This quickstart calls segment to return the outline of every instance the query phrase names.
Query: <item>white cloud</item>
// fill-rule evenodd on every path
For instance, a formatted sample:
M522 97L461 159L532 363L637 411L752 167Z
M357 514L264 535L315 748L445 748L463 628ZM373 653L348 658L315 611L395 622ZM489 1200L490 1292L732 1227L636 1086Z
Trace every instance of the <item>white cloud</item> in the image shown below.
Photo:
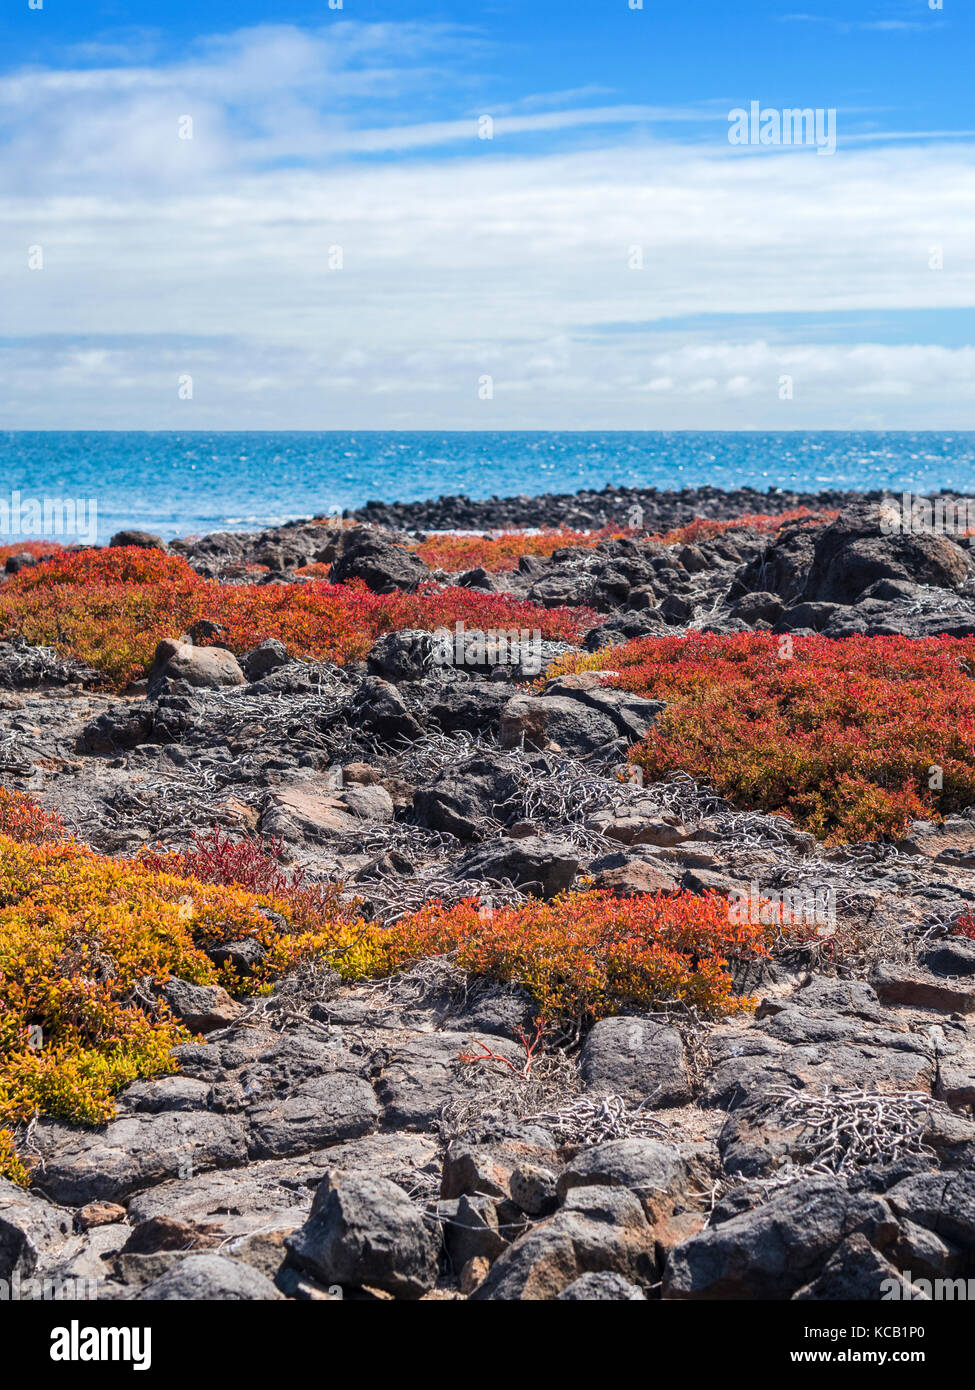
M119 67L0 77L0 122L9 137L0 149L0 281L6 338L0 420L6 427L591 427L855 426L869 410L889 426L975 426L971 348L803 343L801 332L743 335L731 322L681 335L663 320L701 314L748 315L961 308L975 299L975 183L968 146L953 143L849 148L826 160L811 152L732 150L720 121L710 140L677 141L671 123L694 116L694 110L580 106L497 117L493 141L477 140L469 92L459 94L457 119L421 120L424 84L447 61L455 35L442 28L342 25L324 35L277 25L213 40L173 67ZM494 401L479 401L475 382L485 372L495 377ZM778 400L778 375L795 373L795 400ZM177 400L176 378L194 375L193 402ZM193 114L194 140L177 139L177 118ZM28 270L28 246L43 246L44 270ZM928 269L932 246L943 248L944 270ZM633 246L641 247L644 270L627 268ZM563 143L571 131L585 132L582 149ZM329 268L340 246L343 269Z

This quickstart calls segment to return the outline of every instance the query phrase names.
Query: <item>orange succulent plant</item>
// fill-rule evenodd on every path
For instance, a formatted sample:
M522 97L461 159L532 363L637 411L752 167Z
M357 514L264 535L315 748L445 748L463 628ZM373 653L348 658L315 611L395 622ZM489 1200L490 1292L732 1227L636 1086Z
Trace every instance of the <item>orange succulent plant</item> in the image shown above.
M818 636L789 638L759 632L725 635L691 633L684 637L648 637L586 657L570 656L549 672L612 669L606 683L667 702L650 734L630 750L630 759L654 780L678 770L708 781L739 807L783 813L820 838L839 841L901 835L911 820L947 814L975 804L975 638L852 637L836 640Z

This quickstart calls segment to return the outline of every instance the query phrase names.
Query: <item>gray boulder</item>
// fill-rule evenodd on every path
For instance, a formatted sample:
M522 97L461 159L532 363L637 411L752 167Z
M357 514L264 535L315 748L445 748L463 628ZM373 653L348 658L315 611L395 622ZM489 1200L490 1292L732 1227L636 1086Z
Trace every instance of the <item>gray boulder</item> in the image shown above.
M385 787L379 784L359 785L354 783L345 787L337 795L337 799L345 809L361 820L382 823L392 821L394 814L394 805L393 798Z
M374 644L367 657L367 666L370 674L395 683L420 680L429 675L434 668L434 638L430 632L421 630L404 630L383 634Z
M401 1298L416 1299L433 1287L437 1273L438 1243L422 1216L400 1187L387 1179L342 1173L329 1176L318 1188L307 1223L286 1242L292 1262L325 1284L377 1288Z
M249 974L260 962L266 954L266 948L254 938L243 938L239 940L221 943L207 950L209 957L217 965L225 964L229 965L240 974Z
M457 1199L439 1203L439 1213L444 1223L444 1235L446 1250L455 1270L462 1270L469 1260L482 1258L492 1262L508 1245L507 1235L501 1229L497 1203L490 1196L466 1194Z
M168 1271L145 1286L137 1296L144 1301L281 1301L283 1296L271 1281L251 1265L216 1254L191 1254L179 1258Z
M936 1077L934 1046L929 1036L866 1020L854 1012L801 1007L800 1000L805 991L800 991L785 1007L747 1029L733 1028L711 1039L712 1068L705 1083L705 1103L731 1109L760 1102L771 1086L786 1085L822 1092L823 1088L861 1088L887 1091L932 1090ZM755 1170L740 1168L743 1175L754 1175Z
M736 597L741 596L743 590L776 596L788 605L799 601L804 589L806 579L814 558L815 540L813 533L807 528L794 524L779 530L774 539L759 556L749 562L739 573L739 588Z
M151 1113L159 1113L165 1111L204 1110L211 1099L212 1089L208 1083L194 1078L178 1075L135 1081L126 1087L120 1098L119 1104L122 1110Z
M25 569L32 568L41 563L40 558L28 552L21 552L7 556L3 570L8 574L16 574Z
M170 639L165 639L158 644L153 665L148 677L150 695L165 689L166 681L180 681L197 688L209 689L244 685L247 681L235 656L223 648L198 646Z
M375 731L383 741L394 744L417 741L422 735L422 727L410 712L395 686L377 677L370 676L363 680L355 697L354 714L365 726Z
M851 1194L840 1179L818 1178L797 1182L762 1205L712 1226L673 1249L664 1275L664 1299L786 1299L818 1277L840 1242L857 1233L882 1254L892 1247L899 1231L893 1210L879 1197Z
M9 1279L15 1274L25 1278L32 1275L40 1260L48 1260L64 1244L72 1229L71 1214L38 1196L0 1177L0 1278Z
M119 1201L146 1185L184 1174L240 1164L248 1157L244 1126L239 1117L200 1111L168 1111L157 1114L146 1113L124 1114L101 1128L76 1127L41 1119L34 1130L34 1147L44 1162L43 1189L53 1200L74 1206L97 1200Z
M331 1144L369 1134L378 1127L379 1108L374 1091L364 1078L346 1071L335 1071L303 1082L294 1090L255 1106L250 1111L249 1151L252 1157L273 1158L309 1152Z
M262 1232L292 1232L302 1225L309 1215L314 1190L330 1173L346 1170L365 1176L387 1177L406 1187L418 1181L419 1171L432 1169L437 1157L436 1143L424 1135L374 1134L336 1144L309 1154L247 1163L238 1168L220 1170L158 1184L134 1195L128 1202L129 1220L134 1224L164 1216L218 1230L225 1237L239 1238Z
M254 682L289 664L291 660L284 645L278 639L268 638L242 658L241 665L248 681Z
M903 1279L895 1266L873 1248L863 1235L855 1234L844 1240L827 1262L818 1277L794 1294L792 1299L802 1301L881 1301L890 1297L892 1288L898 1285L901 1298L912 1297L911 1286Z
M844 510L834 523L817 532L813 559L806 581L804 597L808 600L851 604L879 580L898 580L956 590L967 577L970 567L966 553L949 538L937 535L885 535L881 533L879 510L876 506L856 506Z
M477 1089L489 1087L496 1074L491 1065L461 1062L462 1054L477 1055L470 1033L442 1032L417 1037L394 1052L387 1063L376 1088L383 1108L383 1127L416 1131L433 1129L445 1105L459 1099L472 1099ZM507 1057L516 1065L524 1063L524 1048L501 1037L492 1037L490 1046L496 1055Z
M580 1074L587 1090L603 1094L617 1094L633 1104L648 1101L654 1107L683 1105L690 1102L693 1092L682 1039L678 1029L647 1018L618 1015L598 1021L587 1036L580 1059Z
M568 1285L557 1297L557 1301L646 1301L646 1294L641 1288L625 1279L622 1275L611 1272L585 1274Z
M416 823L426 828L448 833L464 840L475 840L481 835L485 818L503 816L503 807L517 795L518 785L510 774L499 771L490 759L474 756L441 773L429 786L421 788L414 795L413 804Z
M774 624L781 619L783 612L783 603L779 595L768 592L759 591L746 594L734 603L729 612L729 617L740 619L751 627L759 620Z
M161 993L175 1016L193 1032L206 1033L229 1025L242 1011L242 1006L232 999L228 992L220 986L202 986L174 977L163 985Z
M160 537L152 533L135 529L127 529L114 534L109 543L110 547L134 547L165 550L166 546Z
M640 1200L649 1220L656 1221L673 1212L676 1197L686 1177L686 1167L676 1147L655 1140L643 1138L629 1138L605 1142L583 1150L568 1164L559 1177L557 1189L560 1198L565 1199L568 1194L580 1188L593 1187L624 1188L634 1193Z
M551 836L533 836L517 840L493 840L477 846L455 861L451 869L451 877L463 880L506 881L536 897L548 899L567 889L574 880L580 861L578 851L570 843Z
M448 1147L443 1158L441 1196L447 1200L464 1195L484 1194L502 1200L510 1196L521 1209L533 1215L543 1214L521 1205L521 1198L529 1191L546 1199L549 1192L554 1196L554 1179L550 1172L538 1183L532 1180L527 1187L512 1187L516 1173L525 1171L529 1165L543 1172L558 1165L558 1158L550 1136L537 1134L542 1143L511 1138L489 1144L477 1144L455 1139Z
M586 755L614 741L619 735L616 722L606 713L567 696L534 696L519 694L512 697L501 712L500 738L503 748L523 747L542 750L556 748L572 755Z
M494 1263L487 1277L471 1295L472 1301L493 1301L552 1300L585 1274L615 1273L632 1283L647 1285L656 1278L656 1260L653 1233L638 1199L622 1188L587 1187L569 1193L565 1206L550 1219L538 1223L517 1239Z
M540 1165L527 1162L518 1165L510 1175L509 1188L512 1201L525 1213L534 1217L550 1215L558 1205L557 1177L551 1170Z
M892 1187L885 1196L895 1214L929 1231L968 1254L970 1259L975 1253L975 1171L952 1173L933 1173L909 1177Z
M583 672L549 681L545 689L545 698L566 697L596 711L612 721L619 735L635 741L645 736L665 707L664 702L645 698L624 690L607 687L602 677L597 672Z
M428 708L431 717L444 732L451 733L461 731L475 733L496 732L499 727L500 713L510 697L510 690L505 682L471 679L454 685L446 684L435 695Z
M343 543L341 553L332 566L330 577L331 583L340 584L353 579L361 579L374 593L387 594L399 590L414 591L420 583L432 578L431 572L415 553L368 528L356 528L347 534Z
M937 975L948 977L975 976L975 943L962 937L957 937L939 943L919 957L921 963Z

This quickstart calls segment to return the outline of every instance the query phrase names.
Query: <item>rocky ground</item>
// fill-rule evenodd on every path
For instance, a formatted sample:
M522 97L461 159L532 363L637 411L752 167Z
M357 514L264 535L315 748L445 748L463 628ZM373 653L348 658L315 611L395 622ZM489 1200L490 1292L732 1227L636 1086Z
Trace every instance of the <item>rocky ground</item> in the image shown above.
M686 1012L607 1018L584 1037L559 1036L531 1055L532 1006L518 989L487 988L438 961L381 984L344 988L330 971L306 969L264 998L235 1006L174 985L172 1001L201 1037L180 1049L180 1074L127 1087L107 1128L35 1122L25 1147L38 1166L29 1192L0 1183L0 1277L96 1279L100 1299L410 1298L541 1299L880 1298L883 1282L975 1275L975 944L948 931L975 896L975 814L915 825L902 842L826 848L781 818L737 810L681 775L644 788L618 780L628 747L649 729L661 706L579 675L528 686L565 648L543 643L539 672L464 647L462 664L439 662L429 633L382 637L364 663L344 668L294 661L277 642L264 643L240 661L218 647L173 642L146 683L117 697L100 692L93 674L41 650L0 643L0 779L61 813L70 830L102 852L128 854L157 839L175 847L216 825L280 838L286 862L344 885L384 922L431 899L550 897L582 879L622 895L666 889L829 892L845 951L838 971L828 933L737 980L761 1001L755 1014L715 1023ZM597 611L587 650L643 635L686 631L928 635L975 633L975 584L969 539L879 535L875 498L716 492L653 494L613 490L571 498L367 506L351 526L292 525L256 536L226 535L172 545L203 573L233 582L261 563L271 584L316 561L379 592L437 577L399 543L432 526L602 525L639 500L653 533L701 516L843 506L839 521L817 531L797 522L770 538L746 527L691 546L625 539L527 560L500 577L473 570L460 583Z

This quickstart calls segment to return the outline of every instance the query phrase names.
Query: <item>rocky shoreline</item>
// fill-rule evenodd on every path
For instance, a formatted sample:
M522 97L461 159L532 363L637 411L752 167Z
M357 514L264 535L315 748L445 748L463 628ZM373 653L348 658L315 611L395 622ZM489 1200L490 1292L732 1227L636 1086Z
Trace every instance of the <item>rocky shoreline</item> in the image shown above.
M807 1299L924 1297L924 1281L975 1275L975 943L952 928L975 903L975 810L913 824L898 840L826 845L781 816L743 809L680 772L640 786L621 775L628 749L652 729L663 704L607 685L595 671L545 678L569 644L527 637L504 654L463 632L445 660L435 632L390 632L349 665L297 660L274 638L235 655L204 630L171 634L146 680L113 695L77 662L15 641L0 643L0 783L59 813L74 836L105 855L131 855L150 843L184 847L194 830L274 837L288 865L343 888L384 924L430 900L547 901L580 881L621 897L662 892L826 896L850 947L838 965L828 934L735 967L737 988L758 1000L756 1011L714 1021L687 1007L604 1017L587 1034L537 1037L531 994L475 979L436 957L388 980L344 986L334 971L307 967L266 995L234 1002L222 989L172 982L168 1002L200 1038L179 1048L179 1074L127 1085L109 1125L87 1128L40 1117L19 1137L33 1174L29 1190L0 1180L0 1279L93 1281L99 1299ZM975 634L973 537L880 534L876 495L610 489L568 497L368 505L342 523L300 522L255 535L218 535L170 544L200 575L229 584L314 582L300 571L317 565L382 595L436 581L596 615L578 650L593 653L638 637L762 632L781 637L965 637ZM454 529L616 525L637 533L526 557L504 572L431 570L415 552L421 533ZM703 517L775 516L801 508L840 513L827 523L793 520L770 532L749 525L673 545L649 538Z
M697 518L728 519L753 514L778 514L798 507L839 508L860 501L880 501L881 493L827 490L811 494L773 487L763 491L751 488L688 487L676 490L608 485L602 489L573 493L481 499L453 496L408 503L371 502L345 515L357 521L394 530L450 531L469 529L501 530L512 528L598 528L613 522L625 524L631 509L639 507L643 515L642 523L651 533L662 532L687 524Z

